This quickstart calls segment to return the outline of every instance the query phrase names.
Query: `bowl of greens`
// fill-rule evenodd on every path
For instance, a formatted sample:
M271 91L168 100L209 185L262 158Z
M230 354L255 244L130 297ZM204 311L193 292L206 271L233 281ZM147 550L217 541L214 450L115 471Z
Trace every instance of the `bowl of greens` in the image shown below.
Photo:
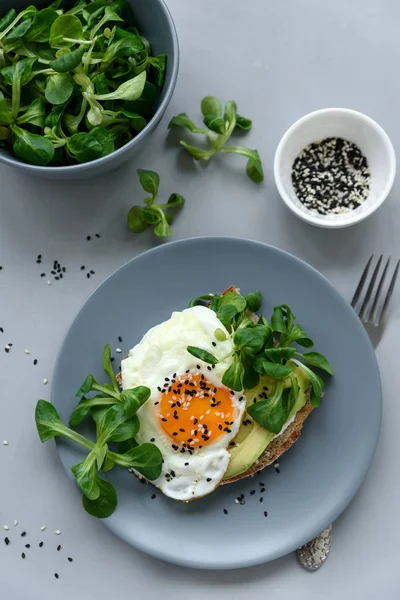
M58 179L87 177L117 167L139 151L159 122L169 103L176 83L179 63L177 34L170 14L163 0L73 0L40 1L28 6L24 0L0 4L0 161L35 175Z

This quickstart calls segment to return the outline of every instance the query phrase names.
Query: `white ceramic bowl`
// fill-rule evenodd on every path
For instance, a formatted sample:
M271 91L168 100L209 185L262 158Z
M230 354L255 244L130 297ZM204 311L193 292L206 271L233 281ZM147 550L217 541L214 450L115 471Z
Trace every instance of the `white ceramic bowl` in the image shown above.
M301 219L316 226L328 228L340 228L350 226L363 220L373 213L384 201L390 192L394 180L396 169L396 159L393 146L386 132L374 121L366 115L352 110L340 108L328 108L309 113L294 123L283 136L277 148L274 163L274 177L280 195L288 207ZM340 137L356 144L367 159L371 172L370 189L368 197L357 209L345 213L330 215L315 214L304 206L297 197L293 188L291 176L293 162L298 155L308 144L328 137Z

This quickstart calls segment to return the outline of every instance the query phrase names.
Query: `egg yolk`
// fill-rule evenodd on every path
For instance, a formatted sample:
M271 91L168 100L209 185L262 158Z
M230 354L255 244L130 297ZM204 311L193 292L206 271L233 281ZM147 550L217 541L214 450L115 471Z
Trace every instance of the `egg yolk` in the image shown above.
M173 378L166 378L162 388L157 388L161 390L160 411L159 419L162 429L174 440L176 444L188 449L201 448L211 444L220 437L231 432L230 428L236 420L239 411L232 405L232 392L225 387L217 387L208 381L204 375L199 373L190 372L178 376L174 374Z

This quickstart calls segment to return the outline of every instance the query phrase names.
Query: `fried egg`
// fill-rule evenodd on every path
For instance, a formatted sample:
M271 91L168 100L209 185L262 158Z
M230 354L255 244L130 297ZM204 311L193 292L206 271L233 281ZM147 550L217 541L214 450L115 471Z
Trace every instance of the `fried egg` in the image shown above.
M138 443L153 442L159 448L163 456L162 472L159 478L153 482L165 495L177 500L187 501L209 494L218 486L224 475L230 460L229 445L239 430L245 408L244 394L232 391L221 383L224 372L231 365L233 344L228 332L211 309L201 306L195 306L179 312L174 312L170 319L150 329L121 363L122 385L124 389L142 385L149 387L151 391L150 397L137 413L140 423L140 428L137 438ZM186 351L188 345L200 347L222 361L212 366L200 361ZM217 341L215 337L216 328L224 331L227 340Z

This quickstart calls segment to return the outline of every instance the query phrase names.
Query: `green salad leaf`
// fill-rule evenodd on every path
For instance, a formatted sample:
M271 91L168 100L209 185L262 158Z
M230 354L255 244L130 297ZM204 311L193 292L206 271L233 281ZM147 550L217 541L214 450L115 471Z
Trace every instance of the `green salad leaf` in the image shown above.
M136 440L140 425L136 412L149 399L150 389L142 385L132 389L120 390L112 368L110 347L107 343L103 350L102 357L103 368L111 383L99 384L91 374L87 376L76 394L80 399L70 418L70 427L64 426L55 407L47 401L39 400L36 405L35 418L38 433L41 441L46 442L58 436L64 437L86 448L89 452L83 461L73 466L71 470L83 495L83 507L92 515L98 518L107 518L117 507L117 497L114 486L99 476L99 472L106 472L118 465L124 468L134 469L140 474L150 480L154 480L159 477L162 467L162 456L160 450L152 443L139 444ZM92 416L96 426L96 439L94 443L71 428L81 424L84 417ZM109 444L118 444L118 452L110 451ZM85 397L94 390L102 393L91 397Z
M159 176L156 172L148 170L138 169L137 172L142 188L151 196L144 198L144 206L134 205L130 210L127 217L128 228L135 233L139 233L151 226L156 236L161 237L167 237L171 234L170 224L174 220L170 211L182 207L185 201L183 196L175 193L170 196L166 204L160 204L156 202L160 180Z
M188 144L184 139L179 142L195 160L209 160L218 152L243 155L247 158L246 173L251 180L257 183L263 182L264 177L261 159L257 150L253 150L240 145L230 146L226 145L235 129L249 130L252 124L251 120L238 115L236 103L232 101L228 101L225 106L224 114L219 100L212 96L205 96L201 102L201 107L205 128L197 127L195 123L190 119L186 113L180 113L170 120L168 127L182 127L188 129L191 133L205 135L210 147L206 150Z
M229 359L230 364L223 374L222 383L234 391L251 390L259 384L260 376L266 376L275 382L272 393L247 407L248 414L256 421L271 432L279 433L287 420L298 396L299 386L294 370L299 367L304 371L310 381L310 402L315 406L319 405L325 383L320 376L309 368L305 362L333 376L333 369L326 357L316 351L300 353L296 344L308 348L315 344L299 325L290 307L284 304L274 307L270 321L262 315L254 320L254 313L261 308L261 293L257 291L243 296L237 292L229 292L223 295L211 294L196 297L191 300L190 306L203 305L213 310L225 329L217 328L214 333L216 341L223 342L230 336L232 343L232 352L220 358L205 348L188 346L187 351L201 361L214 365ZM215 111L219 110L218 105L208 98L204 102L205 110L212 106ZM225 108L230 115L236 108L231 104Z

